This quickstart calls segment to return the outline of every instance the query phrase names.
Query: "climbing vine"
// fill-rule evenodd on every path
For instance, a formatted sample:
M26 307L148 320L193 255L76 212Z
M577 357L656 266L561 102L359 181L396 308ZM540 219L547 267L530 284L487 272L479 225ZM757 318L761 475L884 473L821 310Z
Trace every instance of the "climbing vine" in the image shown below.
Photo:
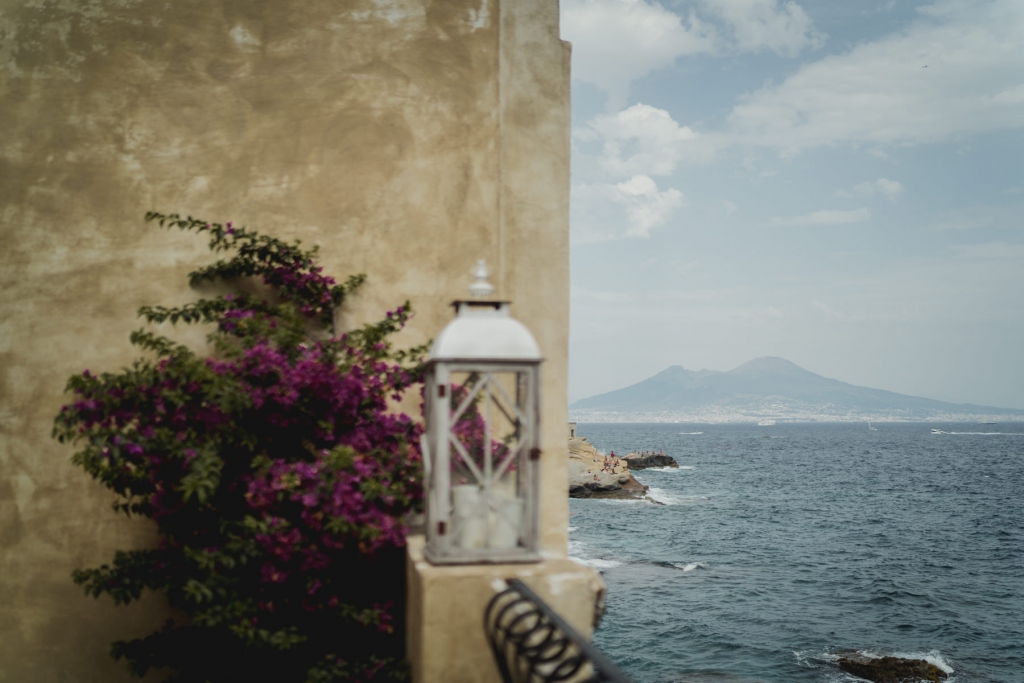
M134 675L167 666L174 681L268 680L322 682L400 675L402 644L396 630L403 594L401 552L407 530L402 520L421 505L420 424L390 408L417 380L424 347L395 352L391 340L412 315L408 303L386 313L381 321L340 335L333 331L335 309L364 282L361 274L338 283L317 264L317 250L231 225L150 212L146 221L207 236L210 250L222 258L189 274L192 285L218 281L234 291L179 307L145 306L138 313L150 325L131 334L131 341L144 355L119 373L86 371L71 377L66 388L74 398L55 417L54 437L76 445L73 462L115 494L114 510L155 521L159 542L154 548L117 551L110 564L74 571L73 578L90 596L108 595L117 604L131 603L148 590L165 593L176 616L153 634L112 644L112 656L125 659ZM162 323L208 325L212 353L199 353L153 330Z

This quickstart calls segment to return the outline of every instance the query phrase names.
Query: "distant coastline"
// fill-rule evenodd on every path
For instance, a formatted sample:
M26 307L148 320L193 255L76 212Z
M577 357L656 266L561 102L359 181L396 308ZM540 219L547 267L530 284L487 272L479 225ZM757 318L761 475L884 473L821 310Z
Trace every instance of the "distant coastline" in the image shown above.
M1000 413L995 415L979 413L942 414L920 417L883 414L843 415L824 413L736 413L710 410L699 412L677 411L648 411L630 412L582 410L569 409L570 420L581 423L658 423L727 424L756 423L764 419L775 420L777 424L794 423L847 423L870 422L879 424L892 423L976 423L1024 422L1024 414L1012 414Z
M576 401L569 407L570 419L580 422L603 423L688 423L721 424L767 421L817 423L840 422L1024 422L1024 410L972 404L957 404L854 385L818 375L781 358L763 356L726 372L707 370L694 371L674 366L631 386Z

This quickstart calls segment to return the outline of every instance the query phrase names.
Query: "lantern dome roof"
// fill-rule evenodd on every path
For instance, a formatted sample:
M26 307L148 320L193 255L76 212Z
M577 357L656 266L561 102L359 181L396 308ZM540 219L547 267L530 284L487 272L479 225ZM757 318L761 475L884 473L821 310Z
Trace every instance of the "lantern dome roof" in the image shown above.
M492 361L541 361L541 354L537 342L525 325L510 316L508 302L494 301L459 301L455 303L457 317L449 323L435 340L428 356L427 361L487 360Z

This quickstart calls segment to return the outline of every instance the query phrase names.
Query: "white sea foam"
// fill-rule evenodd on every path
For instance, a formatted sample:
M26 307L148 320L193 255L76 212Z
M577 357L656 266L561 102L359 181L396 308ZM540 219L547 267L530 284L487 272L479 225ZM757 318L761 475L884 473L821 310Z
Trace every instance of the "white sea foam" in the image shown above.
M568 529L569 532L572 532L577 530L579 528L574 526L569 526Z
M695 431L693 432L681 432L678 434L683 435L701 435L704 433L701 431Z
M816 661L821 660L834 661L838 658L830 653L826 652L822 654L813 652L808 650L792 651L796 659L798 665L803 667L816 668Z
M600 570L607 569L621 565L623 561L599 557L593 557L591 552L582 541L570 539L568 542L568 554L571 559L577 562Z
M940 668L947 676L952 674L954 670L944 658L938 650L932 650L925 652L894 652L888 655L871 650L862 650L857 653L873 659L875 659L885 656L891 656L904 659L922 659Z
M692 562L687 564L679 563L672 563L676 568L680 569L684 572L690 572L699 569L708 569L707 565L701 562Z
M677 472L681 470L691 470L696 469L692 466L683 466L673 467L665 466L667 467L662 467L646 468L642 471L647 472Z
M589 499L594 503L608 505L625 505L646 504L650 504L645 499L639 498L620 499L614 498L598 498L596 499Z
M931 650L927 652L895 652L892 656L909 659L922 659L936 666L949 676L955 671L944 658L938 650Z
M615 567L623 564L621 561L595 558L594 559L574 558L587 565L597 569L606 569Z
M1024 436L1024 433L990 432L977 432L972 431L968 432L942 432L943 434L952 435L974 435L997 436Z
M658 502L668 505L690 504L708 500L707 496L682 496L661 488L651 487L647 493L648 497Z
M568 544L568 554L571 559L579 563L598 569L606 569L621 565L621 561L603 558L598 558L590 557L584 545L581 541L570 540Z
M698 503L709 500L708 496L681 496L673 493L665 489L654 487L650 487L647 492L647 497L659 503L666 505L682 505Z
M681 500L664 489L652 487L650 487L647 492L647 496L660 503L667 505L673 505L682 502Z

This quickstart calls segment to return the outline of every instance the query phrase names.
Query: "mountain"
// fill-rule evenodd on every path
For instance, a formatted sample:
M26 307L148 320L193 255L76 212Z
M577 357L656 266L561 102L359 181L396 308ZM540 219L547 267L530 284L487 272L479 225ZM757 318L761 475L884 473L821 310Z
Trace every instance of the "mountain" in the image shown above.
M672 366L654 376L628 387L578 401L570 406L571 416L578 421L726 421L768 418L799 420L973 420L988 419L1024 420L1024 411L965 404L961 405L857 386L821 376L779 357L761 357L726 372L706 370L692 371L680 366Z

